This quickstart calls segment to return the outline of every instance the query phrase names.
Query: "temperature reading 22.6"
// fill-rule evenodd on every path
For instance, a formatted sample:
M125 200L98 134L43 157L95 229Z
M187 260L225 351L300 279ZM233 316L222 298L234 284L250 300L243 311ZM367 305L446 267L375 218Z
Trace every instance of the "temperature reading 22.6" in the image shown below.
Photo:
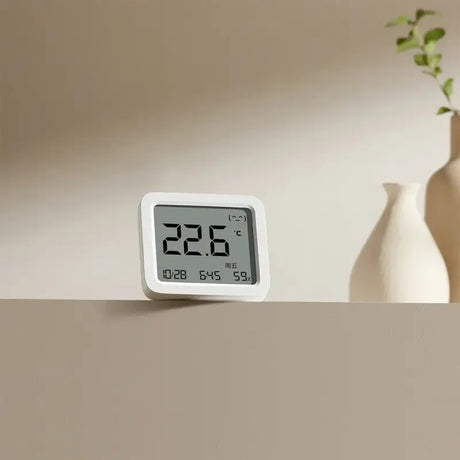
M207 229L207 236L209 239L209 252L204 254L197 250L196 245L202 240L203 236L202 226L198 224L189 224L163 223L163 226L171 230L171 235L163 239L162 245L163 253L167 255L188 255L201 256L205 255L229 257L230 253L229 243L224 239L219 237L219 232L226 229L226 225L209 225Z

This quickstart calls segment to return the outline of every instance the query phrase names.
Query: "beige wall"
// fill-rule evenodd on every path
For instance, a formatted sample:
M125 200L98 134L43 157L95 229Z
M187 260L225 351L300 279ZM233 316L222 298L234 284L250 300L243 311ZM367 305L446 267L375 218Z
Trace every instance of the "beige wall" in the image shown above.
M430 173L448 157L447 118L437 119L432 115L442 98L430 80L417 72L407 56L395 56L392 45L397 32L382 29L382 24L396 14L412 11L419 3L404 1L195 0L82 0L64 1L0 0L1 144L0 169L0 297L142 298L139 282L136 209L139 198L148 191L216 192L255 194L263 200L267 209L272 271L271 300L345 300L350 266L385 202L379 183L383 181L426 181ZM442 17L429 23L448 27L445 67L451 76L459 75L460 5L457 0L441 0L429 5L445 12Z

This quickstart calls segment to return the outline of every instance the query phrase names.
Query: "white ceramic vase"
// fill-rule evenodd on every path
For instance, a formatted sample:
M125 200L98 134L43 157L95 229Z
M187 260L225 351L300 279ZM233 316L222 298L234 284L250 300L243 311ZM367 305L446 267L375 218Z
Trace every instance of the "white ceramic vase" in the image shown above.
M448 269L450 280L450 302L460 302L460 115L454 115L451 119L451 153L449 161L431 177L427 187L426 196L426 221L441 251Z
M388 201L382 215L360 253L353 267L350 282L350 301L364 302L393 302L397 303L410 302L424 302L444 303L449 301L449 283L447 270L442 256L427 226L417 208L416 203L419 184L396 184L388 183L383 185L388 195Z

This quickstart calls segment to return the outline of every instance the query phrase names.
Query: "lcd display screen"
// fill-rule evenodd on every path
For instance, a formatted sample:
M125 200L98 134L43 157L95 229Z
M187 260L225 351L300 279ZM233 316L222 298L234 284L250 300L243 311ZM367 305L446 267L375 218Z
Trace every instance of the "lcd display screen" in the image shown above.
M154 208L155 235L158 279L164 282L231 284L253 284L257 283L255 252L255 236L252 209L246 208L206 206L157 205Z

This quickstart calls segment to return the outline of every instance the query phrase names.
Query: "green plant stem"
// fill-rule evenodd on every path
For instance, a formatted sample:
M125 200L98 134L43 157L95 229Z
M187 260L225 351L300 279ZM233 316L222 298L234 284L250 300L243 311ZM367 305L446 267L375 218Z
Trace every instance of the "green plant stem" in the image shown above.
M453 106L450 98L444 94L443 87L441 82L439 79L438 75L436 75L435 78L438 85L441 90L446 98L449 104L449 107L451 110L455 115L459 115L460 114L459 110L458 110Z
M456 115L460 115L460 111L453 107L450 97L449 97L444 93L443 86L437 74L435 74L434 77L439 87L448 101L449 107L454 114ZM422 52L423 54L428 55L425 45L419 34L417 32L417 39L419 44L419 48ZM418 29L418 21L416 21L413 25L414 29Z

